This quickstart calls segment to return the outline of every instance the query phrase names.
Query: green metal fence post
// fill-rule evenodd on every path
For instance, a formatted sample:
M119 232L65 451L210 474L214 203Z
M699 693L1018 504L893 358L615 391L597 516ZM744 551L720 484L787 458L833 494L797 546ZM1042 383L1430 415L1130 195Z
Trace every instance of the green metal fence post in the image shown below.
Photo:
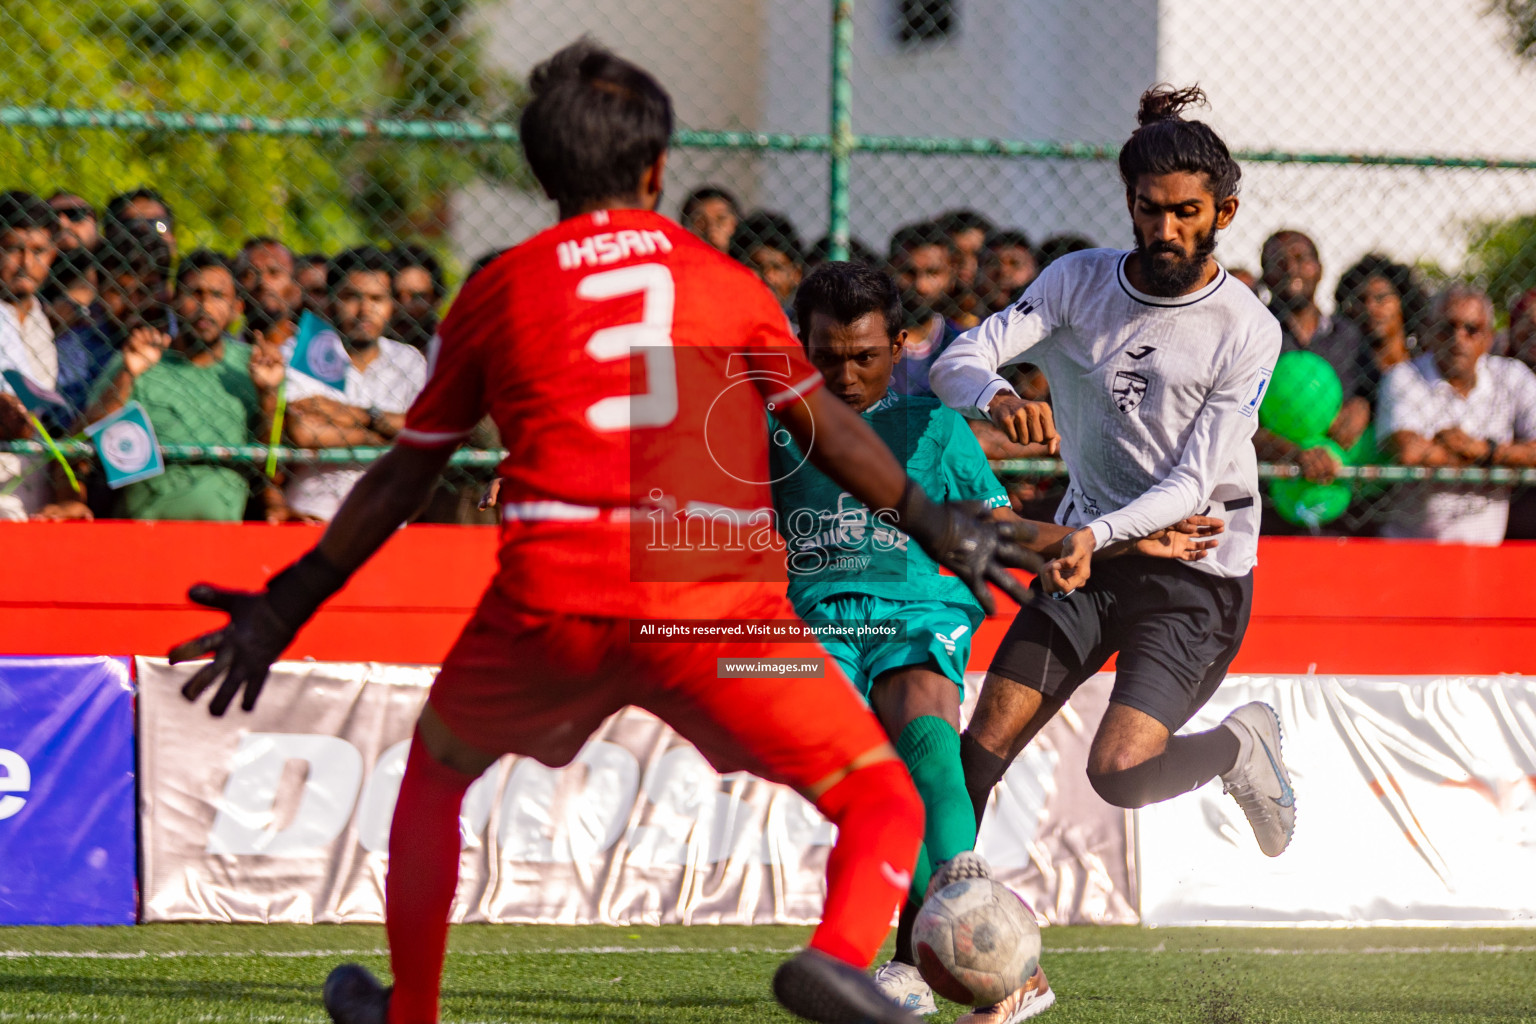
M851 121L851 76L853 28L853 0L833 0L830 112L829 215L830 260L848 259L850 235L850 166L855 143Z

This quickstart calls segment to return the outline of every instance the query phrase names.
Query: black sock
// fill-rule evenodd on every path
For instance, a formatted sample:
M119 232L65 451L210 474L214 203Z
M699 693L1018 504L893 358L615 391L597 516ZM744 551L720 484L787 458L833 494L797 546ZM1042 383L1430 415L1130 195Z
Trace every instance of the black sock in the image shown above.
M1002 757L989 751L971 736L968 730L960 736L960 754L967 792L971 800L978 828L982 820L989 795L1008 767L1007 761Z
M893 960L916 967L916 959L912 944L912 936L916 918L920 907L909 898L903 905L899 916Z
M1240 749L1238 737L1224 725L1205 732L1171 737L1163 753L1139 765L1121 771L1088 776L1093 788L1107 803L1126 808L1137 808L1194 790L1234 766Z

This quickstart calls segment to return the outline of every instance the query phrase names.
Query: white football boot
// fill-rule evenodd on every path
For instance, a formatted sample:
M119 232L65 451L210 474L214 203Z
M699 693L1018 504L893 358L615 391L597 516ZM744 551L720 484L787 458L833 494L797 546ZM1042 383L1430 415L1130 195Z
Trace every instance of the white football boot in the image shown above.
M1038 967L1025 985L994 1005L985 1007L978 1007L956 1019L955 1024L1013 1024L1036 1016L1048 1010L1055 1003L1055 996L1046 979L1043 969Z
M1279 856L1291 842L1295 821L1295 795L1281 754L1281 728L1277 714L1268 703L1253 702L1236 709L1222 722L1237 735L1240 745L1239 757L1233 768L1221 776L1225 792L1232 795L1246 815L1263 853L1271 857Z
M933 991L915 966L892 960L879 967L874 976L874 983L896 1005L912 1013L924 1016L938 1012Z

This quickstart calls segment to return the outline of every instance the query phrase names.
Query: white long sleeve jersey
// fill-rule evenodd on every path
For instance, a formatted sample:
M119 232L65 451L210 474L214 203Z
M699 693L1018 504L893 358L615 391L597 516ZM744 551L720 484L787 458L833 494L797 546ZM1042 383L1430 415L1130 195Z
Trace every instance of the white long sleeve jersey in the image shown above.
M930 371L931 387L943 402L968 416L981 419L995 394L1012 388L997 374L1000 367L1024 361L1042 367L1050 385L1054 415L1071 484L1056 516L1061 525L1092 528L1097 545L1144 536L1197 513L1223 517L1227 528L1216 551L1192 567L1218 576L1239 577L1255 564L1260 509L1257 464L1252 439L1258 424L1257 413L1281 346L1280 325L1256 296L1223 270L1200 291L1170 299L1148 295L1133 288L1125 275L1126 251L1098 249L1068 254L1048 266L1014 305L995 314L954 341Z

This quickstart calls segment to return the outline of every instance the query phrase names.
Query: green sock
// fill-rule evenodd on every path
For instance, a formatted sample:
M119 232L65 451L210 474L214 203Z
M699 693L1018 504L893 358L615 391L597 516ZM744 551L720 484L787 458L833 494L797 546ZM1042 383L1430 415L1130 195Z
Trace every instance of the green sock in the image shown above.
M916 907L920 907L932 876L932 865L925 842L919 848L917 860L912 873L912 883L909 889L908 902Z
M910 891L911 899L920 903L926 892L933 866L962 852L973 849L976 841L976 823L960 760L960 742L958 734L944 719L934 716L922 716L908 724L896 741L896 750L906 765L925 806L926 822L924 841Z

